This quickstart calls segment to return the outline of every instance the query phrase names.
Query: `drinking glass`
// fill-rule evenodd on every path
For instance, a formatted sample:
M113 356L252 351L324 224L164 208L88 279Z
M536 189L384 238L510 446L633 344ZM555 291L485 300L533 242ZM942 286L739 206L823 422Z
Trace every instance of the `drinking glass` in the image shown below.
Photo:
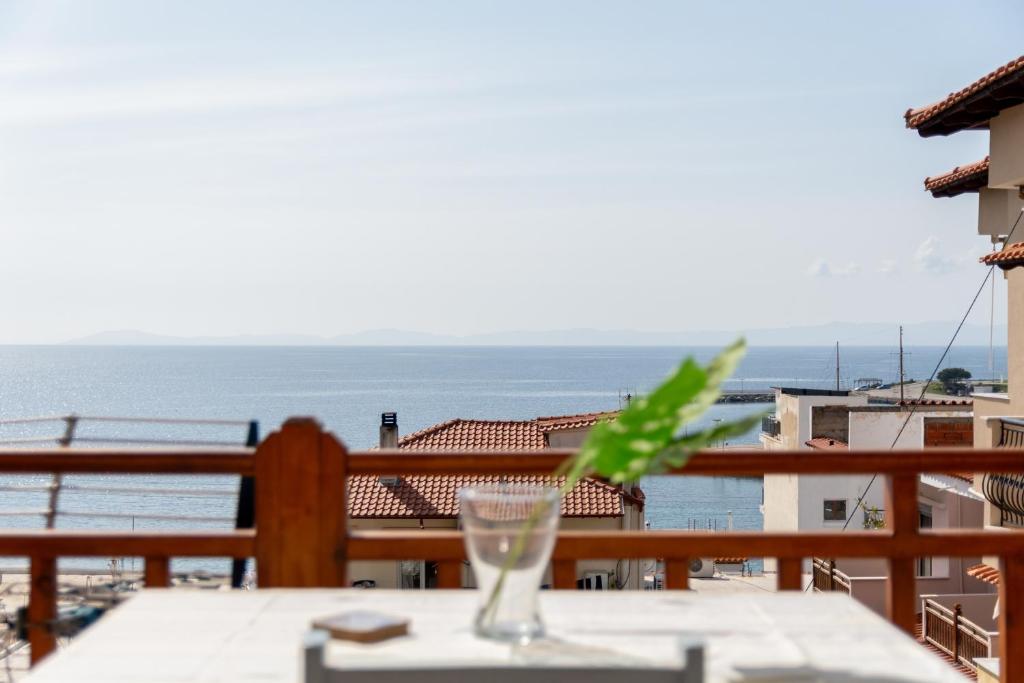
M544 629L539 613L537 595L554 546L558 524L560 495L557 489L551 487L500 484L467 488L460 491L461 518L466 546L478 587L479 605L474 622L475 631L479 636L507 641L525 642L543 635Z

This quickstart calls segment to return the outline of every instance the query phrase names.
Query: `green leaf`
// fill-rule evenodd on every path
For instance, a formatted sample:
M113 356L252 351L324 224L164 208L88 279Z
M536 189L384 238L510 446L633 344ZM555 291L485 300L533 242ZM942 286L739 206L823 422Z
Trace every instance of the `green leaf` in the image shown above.
M659 464L663 469L682 467L694 452L711 447L728 439L744 435L759 424L767 412L760 412L734 421L718 423L714 427L679 438L662 452Z
M677 443L681 444L672 450L676 458L690 446L682 444L697 443L703 432L686 438L690 441L680 442L677 437L684 426L702 415L721 395L721 383L731 375L745 352L745 342L740 339L717 356L706 368L702 368L691 358L687 358L667 380L646 397L633 401L615 421L594 425L567 476L570 482L594 472L617 483L636 479L652 472L665 469L668 465L666 449ZM712 432L731 435L730 427L739 423L724 423L717 426ZM750 430L749 425L740 434Z

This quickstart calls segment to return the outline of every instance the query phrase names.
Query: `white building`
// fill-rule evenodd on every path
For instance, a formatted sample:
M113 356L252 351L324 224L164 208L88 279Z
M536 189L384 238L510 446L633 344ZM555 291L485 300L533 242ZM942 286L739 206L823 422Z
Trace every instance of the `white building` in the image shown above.
M937 446L970 447L973 441L971 402L962 400L907 402L898 405L868 404L868 396L851 392L777 388L775 417L766 420L760 442L766 449L793 448L846 452L860 450L911 450ZM770 475L764 481L764 528L773 531L810 531L828 529L864 529L873 517L884 519L887 479L868 475L821 476L817 475ZM926 474L920 478L919 501L921 527L982 527L983 498L971 489L972 477L968 472ZM923 558L918 562L919 586L924 593L964 592L964 582L970 583L969 589L985 592L989 589L964 574L964 569L978 562L978 558ZM860 583L861 599L880 611L884 610L884 583L887 570L883 560L842 559L835 562L850 579ZM776 571L776 562L765 559L766 571ZM811 571L811 559L806 560L805 571Z

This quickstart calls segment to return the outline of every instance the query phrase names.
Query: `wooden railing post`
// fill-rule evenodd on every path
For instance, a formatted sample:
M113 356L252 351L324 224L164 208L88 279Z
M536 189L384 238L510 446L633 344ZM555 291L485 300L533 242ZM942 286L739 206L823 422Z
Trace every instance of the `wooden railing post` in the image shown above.
M462 562L458 560L442 560L437 562L437 587L443 589L458 589L462 587Z
M1024 680L1024 624L1021 620L1024 611L1024 556L1001 556L1000 561L1000 577L998 589L999 611L999 643L1000 677L1003 682Z
M33 666L56 649L56 639L52 629L57 615L56 559L52 557L37 557L30 558L30 592L27 610L27 631L30 648L30 661Z
M960 619L962 615L962 607L960 603L955 603L953 611L953 628L952 655L955 664L959 663L960 641Z
M318 422L311 418L291 418L276 432L268 436L255 451L256 552L258 583L260 587L341 587L346 585L347 554L346 467L346 450L333 435L322 430Z
M916 592L915 557L888 557L889 574L886 589L887 614L894 624L909 634L913 634L916 621ZM918 534L919 509L917 497L918 493L918 475L892 475L888 493L886 525L894 537L911 539Z
M778 590L802 590L802 558L778 558L778 569L777 586Z
M563 559L557 559L552 562L552 568L554 588L559 589L576 589L577 585L576 570L576 561L572 559L567 560Z
M165 557L145 557L144 575L145 585L146 588L166 588L170 586L169 558Z
M689 577L689 560L686 558L674 558L665 560L665 590L687 590L689 587L688 583Z

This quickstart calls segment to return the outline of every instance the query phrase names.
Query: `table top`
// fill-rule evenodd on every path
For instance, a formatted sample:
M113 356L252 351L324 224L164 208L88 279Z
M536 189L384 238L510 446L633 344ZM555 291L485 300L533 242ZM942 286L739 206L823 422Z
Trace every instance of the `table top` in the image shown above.
M717 683L740 681L917 681L935 683L965 680L944 662L863 605L842 594L779 593L710 595L671 591L644 592L543 591L540 608L550 637L523 647L486 641L473 637L470 624L477 600L475 591L422 591L273 589L253 591L194 592L163 589L142 591L85 631L72 644L41 663L26 680L32 683L202 683L244 681L301 683L300 647L313 619L349 610L371 610L411 619L410 636L370 645L333 641L325 652L329 666L394 669L417 667L505 664L516 661L557 662L645 661L658 664L678 658L678 640L700 638L707 644L707 681Z

